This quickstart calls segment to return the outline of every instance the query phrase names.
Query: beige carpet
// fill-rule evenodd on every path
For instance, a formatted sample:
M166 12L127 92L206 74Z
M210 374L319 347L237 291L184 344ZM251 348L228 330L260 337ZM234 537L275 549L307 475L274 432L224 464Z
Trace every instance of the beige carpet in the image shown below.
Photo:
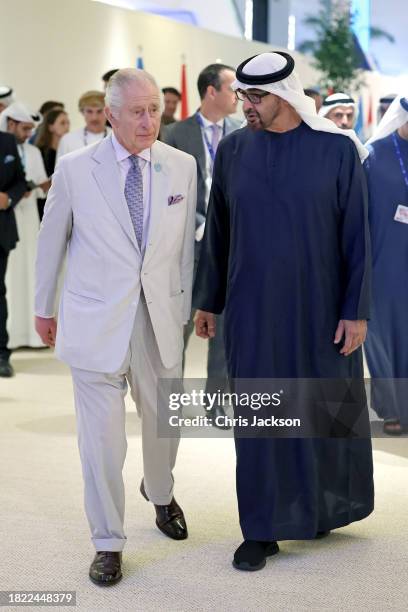
M382 439L376 442L380 450L375 450L376 511L369 519L337 531L325 540L313 542L282 542L280 555L269 561L265 570L255 573L238 572L231 567L232 553L241 540L237 517L234 484L234 450L232 439L186 439L182 441L176 470L177 498L184 507L191 535L185 543L167 540L154 526L154 512L137 491L141 475L139 424L132 406L128 404L129 447L125 471L127 493L126 526L128 541L126 545L123 582L110 589L100 589L89 582L87 572L93 553L82 505L82 483L76 442L70 377L67 368L46 351L20 351L12 357L18 375L11 380L0 379L0 468L1 512L0 590L77 590L77 609L85 611L240 611L304 611L408 610L408 477L407 440ZM195 339L190 350L187 376L196 377L203 373L202 343Z

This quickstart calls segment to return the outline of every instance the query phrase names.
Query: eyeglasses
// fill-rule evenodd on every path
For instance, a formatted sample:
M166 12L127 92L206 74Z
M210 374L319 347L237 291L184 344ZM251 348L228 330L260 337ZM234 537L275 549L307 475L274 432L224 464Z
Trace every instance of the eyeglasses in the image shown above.
M235 92L237 98L242 101L246 101L247 100L253 104L257 105L261 103L262 99L266 96L270 95L270 92L262 91L264 92L254 93L250 93L246 91L239 89Z

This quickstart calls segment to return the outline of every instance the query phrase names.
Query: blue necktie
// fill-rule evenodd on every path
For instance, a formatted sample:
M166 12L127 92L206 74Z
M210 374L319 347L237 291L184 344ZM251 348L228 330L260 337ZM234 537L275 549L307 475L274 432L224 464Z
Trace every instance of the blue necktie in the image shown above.
M125 189L125 197L128 205L129 211L136 237L140 250L142 249L143 225L143 183L142 174L137 155L131 155L129 158L131 165L126 176Z

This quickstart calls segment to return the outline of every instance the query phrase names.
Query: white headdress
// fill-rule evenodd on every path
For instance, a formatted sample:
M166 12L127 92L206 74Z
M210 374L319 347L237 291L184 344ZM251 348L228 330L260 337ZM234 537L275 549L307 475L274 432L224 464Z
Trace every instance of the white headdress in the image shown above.
M38 121L39 117L29 112L25 106L18 102L14 102L5 109L0 113L0 131L7 132L7 121L9 118L20 122L31 123L35 124L36 121Z
M322 117L326 117L329 112L334 108L340 106L353 107L355 112L355 117L357 117L358 111L358 107L354 99L344 93L340 92L329 95L325 98L319 111L318 115Z
M368 151L360 141L353 130L344 130L337 127L332 121L317 115L314 100L304 94L303 87L297 74L294 70L295 62L289 54L282 52L266 52L253 57L245 61L237 68L236 79L232 84L233 90L255 88L270 92L286 100L296 111L307 125L314 130L339 134L350 138L355 144L362 162L368 155Z
M370 139L367 141L366 145L369 145L376 141L384 138L388 136L404 125L408 120L408 98L401 95L398 95L391 104L378 125Z
M13 89L7 86L0 85L0 101L4 106L8 106L13 100Z

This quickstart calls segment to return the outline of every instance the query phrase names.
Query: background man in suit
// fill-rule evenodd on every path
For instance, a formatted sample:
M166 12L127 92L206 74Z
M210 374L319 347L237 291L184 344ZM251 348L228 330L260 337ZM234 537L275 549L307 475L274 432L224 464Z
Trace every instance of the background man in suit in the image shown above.
M17 229L14 211L14 206L20 201L27 189L24 173L18 152L15 137L11 134L0 132L0 377L9 377L13 375L13 368L9 362L10 352L8 348L7 319L7 308L5 278L9 253L16 246L18 239Z
M53 178L40 233L36 267L37 273L36 319L38 332L45 343L56 346L56 354L71 366L77 416L79 443L85 486L85 506L97 554L90 568L90 580L101 585L113 584L121 578L121 553L126 539L123 528L124 508L124 489L122 472L126 451L124 398L128 383L142 419L142 435L144 478L141 485L141 494L155 504L157 527L169 537L179 540L188 537L184 514L173 497L173 474L179 439L157 438L157 390L159 378L180 378L182 369L183 325L190 318L194 252L194 221L196 201L196 166L193 158L156 140L160 125L161 96L153 77L141 70L130 68L118 71L108 82L105 112L113 128L113 135L90 147L70 154L60 160ZM68 244L67 270L59 311L57 334L54 307L57 279Z
M161 119L161 123L162 127L169 125L176 122L177 120L175 117L179 103L181 99L181 94L176 88L172 87L163 87L162 90L164 103L164 107Z
M237 99L230 86L235 78L235 70L229 66L218 63L209 65L201 71L197 83L201 104L197 112L185 120L171 125L163 132L162 140L168 144L194 156L197 163L198 189L197 193L195 267L196 268L200 254L200 246L204 231L212 177L213 165L218 144L222 137L240 127L240 122L228 117L237 111ZM223 326L223 315L218 315L217 320L218 336L209 339L206 392L224 391L227 386L227 374L222 330ZM217 416L225 416L222 406L215 405L208 413L215 425ZM185 351L194 326L192 317L185 329Z

